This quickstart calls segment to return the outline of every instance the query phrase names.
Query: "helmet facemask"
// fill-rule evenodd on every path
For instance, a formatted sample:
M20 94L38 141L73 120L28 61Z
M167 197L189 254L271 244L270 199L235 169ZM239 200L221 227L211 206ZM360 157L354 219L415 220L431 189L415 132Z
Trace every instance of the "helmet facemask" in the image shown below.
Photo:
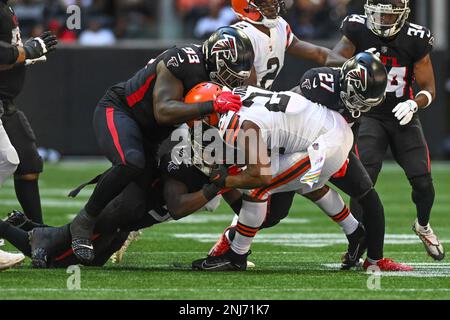
M249 78L251 73L250 71L242 71L238 73L234 72L231 68L228 67L225 61L217 57L216 65L217 71L210 72L210 76L211 80L217 83L227 87L232 88L243 86Z
M249 7L259 12L262 18L261 21L250 21L256 24L261 24L268 28L273 28L277 26L279 16L286 11L286 8L284 0L249 0Z
M408 4L409 0L396 0L399 5L391 4L383 4L379 3L375 4L373 0L368 0L364 7L367 18L367 27L378 36L386 38L392 37L400 31L408 18L410 11Z

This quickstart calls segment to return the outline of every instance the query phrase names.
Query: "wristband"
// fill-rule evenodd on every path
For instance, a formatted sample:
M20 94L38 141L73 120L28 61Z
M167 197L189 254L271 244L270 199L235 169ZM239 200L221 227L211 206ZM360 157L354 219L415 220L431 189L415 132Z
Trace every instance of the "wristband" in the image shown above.
M426 90L421 90L423 91L418 92L415 97L417 98L418 96L422 94L424 95L428 98L428 102L426 106L422 108L426 108L432 103L433 99L431 93Z
M216 197L221 188L220 188L213 184L207 184L203 186L202 191L205 198L209 201Z
M200 117L202 118L207 115L211 114L215 111L214 106L214 102L212 101L207 101L205 102L199 103L200 105Z

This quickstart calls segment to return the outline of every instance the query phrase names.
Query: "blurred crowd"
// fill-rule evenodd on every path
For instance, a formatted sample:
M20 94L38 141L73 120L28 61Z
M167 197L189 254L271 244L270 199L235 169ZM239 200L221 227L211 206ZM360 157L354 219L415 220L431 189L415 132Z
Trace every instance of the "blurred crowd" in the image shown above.
M161 21L163 17L167 17L163 13L163 1L166 9L168 2L172 13L172 17L179 21L168 27L178 28L175 32L179 38L193 38L202 39L221 26L228 25L236 21L236 17L229 5L230 0L10 0L15 10L21 24L22 33L25 38L38 35L45 29L49 29L56 33L62 42L71 43L78 42L83 45L108 45L113 44L119 39L149 39L161 37L161 28L167 28L168 24ZM359 0L285 0L288 9L284 17L291 25L294 32L303 39L325 39L337 37L341 21L347 14L356 13L361 13L363 1ZM81 28L72 30L67 27L67 20L74 11L67 12L67 8L76 4L81 10Z

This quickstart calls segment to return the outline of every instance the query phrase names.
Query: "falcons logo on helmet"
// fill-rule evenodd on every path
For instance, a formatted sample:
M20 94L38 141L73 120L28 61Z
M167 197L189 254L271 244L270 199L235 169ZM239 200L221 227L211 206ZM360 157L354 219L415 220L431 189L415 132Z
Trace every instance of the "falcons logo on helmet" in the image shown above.
M359 65L354 69L350 71L349 71L347 75L349 83L354 87L363 90L361 91L366 91L367 87L367 70L364 66L360 65Z
M211 55L222 53L225 59L229 60L231 58L232 62L236 62L238 58L238 53L237 49L236 40L234 36L228 35L224 35L224 39L221 39L217 41L214 45L211 50Z

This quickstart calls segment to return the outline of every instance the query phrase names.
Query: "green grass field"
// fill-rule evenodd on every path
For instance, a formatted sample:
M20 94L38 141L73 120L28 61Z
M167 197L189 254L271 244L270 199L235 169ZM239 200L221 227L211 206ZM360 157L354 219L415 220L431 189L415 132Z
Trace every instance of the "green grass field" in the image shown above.
M413 265L416 269L409 273L384 273L380 280L380 290L369 290L367 283L374 283L367 273L360 271L340 271L338 267L340 256L346 247L346 239L337 226L303 198L298 197L288 218L275 228L261 232L255 240L249 260L256 264L256 268L242 273L203 273L190 271L191 260L204 256L232 217L229 209L223 204L216 213L199 213L181 221L162 224L146 230L140 239L132 244L120 265L109 263L103 268L81 268L81 290L68 290L66 282L70 275L64 270L32 270L29 258L23 266L0 273L0 300L9 299L353 299L450 299L450 262L448 258L438 264L427 256L421 243L410 229L415 216L415 208L411 202L409 183L397 165L386 164L377 187L385 207L386 217L386 235L385 256ZM107 163L63 162L56 165L47 165L40 181L42 200L46 222L52 225L60 225L69 221L87 199L90 190L85 191L75 200L64 197L70 189L87 180L106 167ZM434 163L433 170L436 192L436 198L431 221L435 231L446 244L450 242L450 164ZM0 212L4 215L13 208L19 208L10 180L0 192ZM4 250L14 250L7 243Z

